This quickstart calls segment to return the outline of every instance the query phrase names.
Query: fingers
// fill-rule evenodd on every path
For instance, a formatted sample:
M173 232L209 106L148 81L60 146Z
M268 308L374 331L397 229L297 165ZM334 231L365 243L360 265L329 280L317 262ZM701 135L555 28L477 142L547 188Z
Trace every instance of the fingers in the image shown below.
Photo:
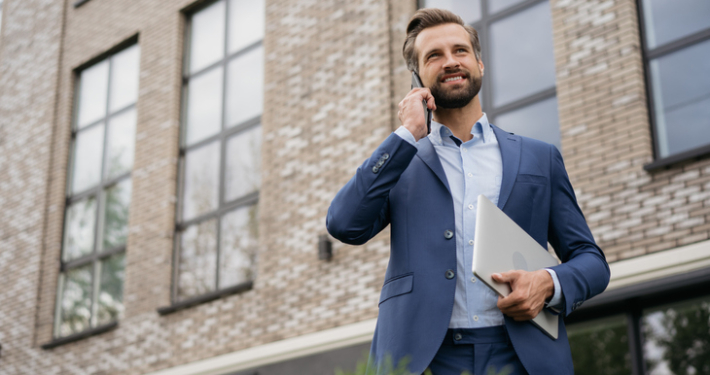
M398 117L403 126L410 131L417 141L427 135L426 120L423 103L421 102L426 101L428 110L435 110L436 108L433 97L428 88L413 88L408 94L399 104Z
M511 271L493 275L493 279L498 282L508 282L512 290L508 296L499 298L497 305L501 312L515 319L516 321L529 320L537 316L544 306L546 295L546 287L540 282L541 274L538 272L519 271Z

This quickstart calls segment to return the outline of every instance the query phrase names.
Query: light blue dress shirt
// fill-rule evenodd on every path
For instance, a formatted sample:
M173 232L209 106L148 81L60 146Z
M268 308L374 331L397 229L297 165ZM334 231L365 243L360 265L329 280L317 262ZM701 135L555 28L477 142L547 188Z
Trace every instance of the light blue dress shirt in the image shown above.
M454 204L457 258L457 276L454 305L449 328L478 328L505 324L503 315L497 307L497 294L474 276L472 271L473 246L475 237L477 198L481 193L497 205L502 179L502 159L496 136L485 113L471 129L472 139L464 143L455 137L449 128L434 121L431 122L431 132L428 137L435 149L444 169L451 191ZM554 287L554 295L547 305L551 307L561 307L562 298L560 285L556 274L552 269L547 269L553 279ZM416 147L417 143L409 130L401 126L394 133Z

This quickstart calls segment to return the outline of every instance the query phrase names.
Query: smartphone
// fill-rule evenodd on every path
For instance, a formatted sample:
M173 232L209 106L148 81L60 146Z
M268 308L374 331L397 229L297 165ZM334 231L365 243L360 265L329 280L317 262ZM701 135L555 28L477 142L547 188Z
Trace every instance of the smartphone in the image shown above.
M431 111L427 108L427 104L426 100L422 100L423 105L425 114L427 129L427 136L431 130L431 123L432 115ZM424 87L420 78L418 74L414 71L412 71L412 80L411 84L412 88L422 88Z

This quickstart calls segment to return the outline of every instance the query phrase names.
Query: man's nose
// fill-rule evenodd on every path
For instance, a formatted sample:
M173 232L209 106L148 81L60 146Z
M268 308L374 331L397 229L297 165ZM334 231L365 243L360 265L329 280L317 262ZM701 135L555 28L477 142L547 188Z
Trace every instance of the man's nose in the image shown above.
M444 64L443 67L447 69L456 68L460 66L460 64L453 54L446 54L445 57L446 59Z

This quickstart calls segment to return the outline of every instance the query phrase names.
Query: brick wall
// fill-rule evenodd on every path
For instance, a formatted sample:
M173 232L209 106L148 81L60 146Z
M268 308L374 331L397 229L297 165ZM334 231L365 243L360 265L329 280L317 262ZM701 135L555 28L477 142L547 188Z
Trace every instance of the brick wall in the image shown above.
M580 204L596 239L611 262L704 240L710 238L710 160L692 161L660 171L647 172L642 167L653 160L652 142L640 41L637 8L634 0L587 1L583 0L556 0L551 2L563 155Z
M400 56L405 25L416 8L416 1L266 0L264 137L258 275L252 290L160 317L155 310L170 303L184 18L180 11L193 2L188 0L92 0L75 9L72 0L6 0L0 56L0 280L0 374L139 374L374 317L388 253L387 231L360 248L334 243L334 259L329 262L317 261L317 238L325 233L324 220L330 200L370 152L397 126L396 105L409 89L409 75ZM633 0L552 0L552 7L563 154L581 205L596 237L612 261L708 239L710 231L710 160L691 161L664 171L646 172L642 166L653 159L635 4ZM132 200L124 296L126 311L118 329L46 351L38 347L51 339L58 273L75 70L137 34L142 52Z

